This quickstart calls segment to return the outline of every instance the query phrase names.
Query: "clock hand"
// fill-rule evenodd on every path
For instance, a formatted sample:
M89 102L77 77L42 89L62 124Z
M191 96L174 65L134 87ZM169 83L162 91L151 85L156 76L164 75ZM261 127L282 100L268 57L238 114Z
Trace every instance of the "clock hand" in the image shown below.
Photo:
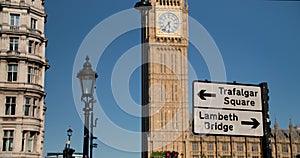
M163 29L164 30L166 30L167 26L170 28L171 26L170 25L171 21L169 21L165 26Z

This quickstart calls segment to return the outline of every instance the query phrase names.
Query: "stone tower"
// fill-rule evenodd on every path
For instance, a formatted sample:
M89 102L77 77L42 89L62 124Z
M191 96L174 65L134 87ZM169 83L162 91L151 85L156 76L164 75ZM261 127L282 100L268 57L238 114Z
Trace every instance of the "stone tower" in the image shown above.
M46 20L46 16L44 8L44 0L0 0L0 88L0 157L19 158L25 157L28 158L43 158L44 134L44 120L46 108L44 102L46 94L44 90L45 71L49 66L45 56L45 49L47 42L45 38L44 27Z
M143 133L142 140L142 158L149 158L153 152L162 151L177 151L182 157L186 157L185 133L188 129L188 54L188 8L186 0L153 0L151 1L142 1L136 4L136 8L140 8L142 15L142 48L143 52L142 57L143 64L142 69L142 94L143 110L142 129ZM143 9L142 6L149 6L150 3L152 7L147 7Z

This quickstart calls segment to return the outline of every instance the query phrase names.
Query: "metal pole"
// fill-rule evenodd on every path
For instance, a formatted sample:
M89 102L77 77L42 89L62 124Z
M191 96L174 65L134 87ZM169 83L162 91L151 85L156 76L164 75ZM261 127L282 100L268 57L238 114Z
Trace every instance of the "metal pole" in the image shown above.
M269 106L268 102L269 98L268 93L268 86L266 82L264 82L260 84L261 89L262 93L263 111L263 126L264 136L262 138L262 146L263 152L262 156L265 158L270 158L272 157L271 153L270 142L270 135L271 131L269 117Z
M246 153L245 151L246 157L247 158L248 158L248 148L247 141L247 137L245 137L245 149Z
M90 113L89 105L88 96L87 99L85 102L85 108L83 109L85 118L84 131L84 135L83 150L83 158L88 158L89 142L89 111Z
M187 158L187 141L185 139L184 144L184 154L183 158Z
M142 85L146 87L143 87L142 90L142 132L144 133L142 137L142 158L147 158L148 156L148 142L146 134L149 130L148 125L149 121L149 117L143 117L149 115L145 113L147 109L145 109L148 102L147 98L148 84L147 86L148 82L147 76L148 72L148 68L147 70L148 65L146 57L147 55L145 50L146 38L146 33L147 29L146 28L146 16L147 10L141 10L142 30L141 28L142 37L141 35L142 41Z
M72 136L68 135L68 148L70 148L70 137Z
M141 33L142 53L142 117L142 133L146 133L149 132L149 126L148 128L149 122L149 118L147 112L149 112L148 109L145 109L147 104L148 104L148 86L149 88L148 81L148 67L147 60L148 62L147 56L148 56L145 45L147 40L146 41L147 36L148 26L149 24L147 23L148 17L148 13L151 8L151 3L147 0L140 0L142 1L135 3L135 8L141 12L141 26L142 24ZM141 157L143 158L147 158L148 156L148 145L147 134L143 134L142 137L142 150Z
M91 133L90 140L90 158L94 157L93 156L93 138L94 140L93 131L94 125L93 121L94 121L93 111L94 105L93 106L93 102L92 100L91 111L91 123L90 127L91 125L90 129L91 127L90 132Z

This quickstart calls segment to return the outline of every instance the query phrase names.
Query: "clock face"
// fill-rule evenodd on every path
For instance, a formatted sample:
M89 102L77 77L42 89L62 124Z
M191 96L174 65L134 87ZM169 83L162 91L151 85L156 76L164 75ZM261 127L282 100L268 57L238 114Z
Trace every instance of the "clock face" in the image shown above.
M158 23L161 30L166 33L173 33L177 31L179 27L179 19L175 14L171 13L162 13L164 14L160 15Z

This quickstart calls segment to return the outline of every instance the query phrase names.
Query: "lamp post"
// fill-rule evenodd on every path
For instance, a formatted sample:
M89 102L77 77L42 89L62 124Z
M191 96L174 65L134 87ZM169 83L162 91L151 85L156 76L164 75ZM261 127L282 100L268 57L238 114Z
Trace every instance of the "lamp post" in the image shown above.
M93 113L94 104L93 104L95 101L92 103L91 108L91 115L90 113L91 117L91 120L90 127L91 125L90 130L90 158L94 157L93 156L93 148L97 148L97 144L92 142L94 141L93 140L98 138L96 137L94 137L93 132L94 126L95 128L98 120L98 119L97 117L94 121L94 111Z
M69 126L69 129L67 131L68 140L66 144L66 148L70 148L70 140L72 135L72 131L73 132L71 128Z
M92 109L90 108L90 104L94 102L94 93L95 81L98 75L97 74L97 73L92 70L92 66L89 61L89 57L87 55L86 60L85 64L84 62L83 68L77 75L77 77L78 79L79 77L82 94L81 100L85 103L85 107L83 109L85 119L84 124L84 132L83 151L83 158L88 158L89 148L89 118L90 112Z
M70 143L72 142L70 142L72 134L72 132L73 132L71 128L70 127L67 131L68 140L67 140L65 148L63 152L63 158L73 158L73 156L72 156L75 151L74 149L70 148Z
M142 1L136 3L134 7L141 12L141 33L142 53L142 60L141 58L142 64L142 87L143 85L142 92L142 126L142 133L146 133L149 132L148 124L149 122L149 117L145 117L143 116L148 116L148 112L145 108L148 103L148 89L149 85L148 80L148 62L147 47L149 46L146 46L147 39L149 35L149 15L148 17L149 12L152 8L151 2L148 1L150 0L140 0ZM142 134L142 147L141 158L147 158L148 156L148 139L146 134Z

